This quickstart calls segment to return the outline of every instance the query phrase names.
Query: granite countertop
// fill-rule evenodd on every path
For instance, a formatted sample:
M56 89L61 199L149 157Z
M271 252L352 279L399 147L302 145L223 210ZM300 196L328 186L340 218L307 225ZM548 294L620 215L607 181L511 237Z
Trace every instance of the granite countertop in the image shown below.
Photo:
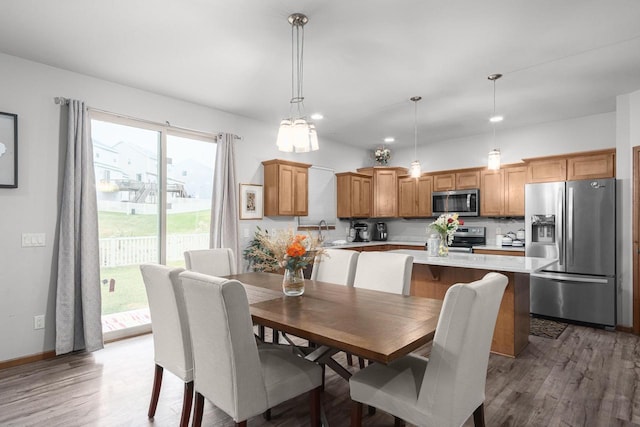
M326 248L335 248L339 249L359 247L373 246L386 245L410 245L423 248L426 242L412 241L410 241L386 240L388 241L380 241L358 242L353 242L341 244L335 244L327 245Z
M428 252L417 250L409 250L402 249L390 251L414 256L414 264L420 264L467 268L485 270L500 271L529 274L538 271L543 268L554 262L556 259L546 258L499 255L484 255L468 253L451 253L446 257L438 257L428 256Z

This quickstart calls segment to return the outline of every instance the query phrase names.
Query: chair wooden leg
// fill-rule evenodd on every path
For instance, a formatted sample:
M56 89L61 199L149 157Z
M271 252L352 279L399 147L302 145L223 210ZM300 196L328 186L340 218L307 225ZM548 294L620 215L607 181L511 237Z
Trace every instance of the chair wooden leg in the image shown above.
M195 403L192 427L201 427L203 415L204 403L204 396L197 391L195 394Z
M358 360L359 364L359 368L362 369L364 369L365 365L365 360L359 357Z
M258 325L258 335L260 339L264 342L265 338L265 327L262 325Z
M272 337L272 343L274 344L278 344L279 342L279 331L274 329L273 328Z
M191 411L193 399L194 384L192 380L189 382L185 383L184 388L183 402L182 413L180 423L180 427L188 427Z
M363 405L362 403L354 401L352 401L351 418L351 427L361 427L362 423L362 419Z
M398 417L394 417L394 427L405 427L406 425L405 421Z
M157 364L155 366L155 372L153 385L151 399L148 411L148 417L153 418L155 414L158 402L160 390L161 389L163 374L163 368Z
M236 423L236 427L247 427L247 420L243 420L245 421L238 422Z
M271 416L271 409L267 409L263 414L263 418L268 421L270 421L272 417Z
M473 411L474 425L476 427L485 427L484 414L484 404L482 403Z
M348 353L346 353L347 362L348 366L353 366L353 358L352 354Z
M311 427L321 427L321 404L320 400L321 394L321 387L318 387L310 391L310 401L311 423Z

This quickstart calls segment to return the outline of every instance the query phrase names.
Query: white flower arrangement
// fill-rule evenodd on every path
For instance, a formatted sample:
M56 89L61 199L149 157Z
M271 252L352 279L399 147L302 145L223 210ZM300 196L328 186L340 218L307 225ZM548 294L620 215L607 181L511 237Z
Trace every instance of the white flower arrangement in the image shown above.
M374 152L374 157L376 162L381 165L386 165L388 162L391 156L391 151L389 148L383 147L378 147Z
M427 229L427 234L431 230L437 232L444 240L445 236L447 240L447 245L451 245L453 241L453 235L460 225L464 225L464 221L458 218L458 213L447 213L439 216L435 221L430 224Z

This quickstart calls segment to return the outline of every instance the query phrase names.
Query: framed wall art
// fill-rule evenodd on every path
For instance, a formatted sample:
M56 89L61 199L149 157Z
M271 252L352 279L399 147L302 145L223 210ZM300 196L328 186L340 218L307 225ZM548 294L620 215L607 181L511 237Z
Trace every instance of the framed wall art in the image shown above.
M255 184L240 184L240 220L253 219L263 219L263 186Z
M18 118L16 114L0 112L0 188L17 188L18 184Z

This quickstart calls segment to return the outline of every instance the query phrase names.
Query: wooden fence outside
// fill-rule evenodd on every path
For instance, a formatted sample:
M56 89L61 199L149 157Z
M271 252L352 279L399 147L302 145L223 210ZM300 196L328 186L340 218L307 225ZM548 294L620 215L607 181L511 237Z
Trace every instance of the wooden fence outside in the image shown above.
M99 239L100 267L113 267L131 265L135 265L148 262L159 262L158 245L158 236L142 236L140 237L128 237L106 238ZM199 234L173 234L167 235L167 261L182 260L184 251L194 249L203 249L209 247L209 233L201 233Z

